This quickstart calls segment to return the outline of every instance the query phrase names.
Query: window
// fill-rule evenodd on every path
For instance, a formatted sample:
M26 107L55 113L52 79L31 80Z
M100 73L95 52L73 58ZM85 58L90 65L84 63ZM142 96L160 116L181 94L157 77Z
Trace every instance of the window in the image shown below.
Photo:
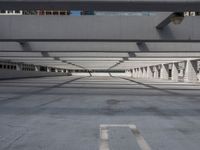
M46 15L52 15L52 11L46 11Z
M53 11L53 15L59 15L59 12L57 11Z
M0 14L1 13L5 14L7 12L4 10L0 10Z

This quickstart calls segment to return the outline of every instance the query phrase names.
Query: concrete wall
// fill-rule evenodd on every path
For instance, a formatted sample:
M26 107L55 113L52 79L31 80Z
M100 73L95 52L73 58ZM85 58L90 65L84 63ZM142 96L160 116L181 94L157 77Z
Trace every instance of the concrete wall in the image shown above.
M40 77L44 77L59 76L63 76L67 75L66 73L62 73L48 72L44 72L28 71L23 71L9 70L3 69L1 70L0 71L0 79L10 79L25 78Z

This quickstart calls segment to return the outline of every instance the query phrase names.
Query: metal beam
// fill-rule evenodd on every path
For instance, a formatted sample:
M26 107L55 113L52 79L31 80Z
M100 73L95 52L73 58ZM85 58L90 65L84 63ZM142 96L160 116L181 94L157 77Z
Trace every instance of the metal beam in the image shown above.
M173 13L168 16L163 20L162 21L162 22L157 25L156 28L160 30L165 29L163 28L170 24L173 20L174 18L174 22L177 18L177 21L180 21L179 24L183 21L184 15L184 13L180 12L179 13L178 12L174 13Z
M43 9L50 10L59 10L63 9L68 10L87 10L108 11L173 11L171 12L178 11L199 11L200 5L200 1L198 0L164 0L166 1L160 0L19 0L0 0L0 9L15 10L45 10Z
M157 20L158 16L140 16L142 17L134 16L130 17L120 16L116 16L110 17L106 16L96 17L92 16L76 17L72 17L40 16L0 16L1 23L0 26L0 41L5 41L9 42L14 41L22 42L33 41L45 42L48 41L50 42L54 41L64 42L62 41L73 42L200 42L200 32L199 27L200 21L200 17L186 17L183 22L183 23L177 26L170 24L165 30L159 31L154 28L158 24Z

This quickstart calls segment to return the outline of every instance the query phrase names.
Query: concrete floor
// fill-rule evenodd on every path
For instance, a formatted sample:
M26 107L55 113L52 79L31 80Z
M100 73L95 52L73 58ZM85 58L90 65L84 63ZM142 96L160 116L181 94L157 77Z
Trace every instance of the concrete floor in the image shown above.
M127 78L129 79L106 77L73 77L56 77L0 81L0 150L99 150L99 128L100 124L135 124L142 135L152 150L200 150L200 84L174 83L170 81L151 81L136 79ZM109 128L109 142L110 150L139 150L135 136L126 128Z

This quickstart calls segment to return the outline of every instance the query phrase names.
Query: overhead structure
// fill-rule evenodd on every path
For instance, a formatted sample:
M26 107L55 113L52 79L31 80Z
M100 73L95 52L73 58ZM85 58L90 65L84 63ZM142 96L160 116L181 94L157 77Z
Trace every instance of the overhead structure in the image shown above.
M178 12L191 11L199 11L200 5L200 1L198 0L19 0L0 0L0 9L15 10L44 10L42 9L51 10L65 9L70 10L83 10L87 9L89 10L91 9L99 11L162 11L169 12L169 11L173 12L178 11Z
M200 20L199 16L184 15L187 13L199 14L200 0L105 0L0 0L0 10L31 11L39 12L39 13L28 15L0 15L1 24L0 25L0 61L3 63L12 63L11 66L0 65L3 69L14 68L28 71L39 70L49 72L87 72L91 74L92 71L100 71L104 72L115 71L132 73L132 76L146 78L160 78L165 80L169 78L175 81L179 80L180 73L185 81L194 81L198 80L197 75L199 71L200 49L200 32L199 28ZM42 10L49 11L55 11L59 10L72 11L93 11L92 15L73 16L65 15L51 15L40 13ZM18 65L13 67L13 63ZM101 15L97 15L99 11Z
M199 27L200 21L200 17L185 17L184 21L179 25L169 24L167 29L159 31L155 27L164 19L162 13L157 13L156 16L111 16L113 17L105 16L83 16L79 17L67 16L31 16L27 15L17 16L0 16L1 21L0 28L0 41L6 42L11 42L15 41L20 43L29 42L71 42L200 42L200 32Z

